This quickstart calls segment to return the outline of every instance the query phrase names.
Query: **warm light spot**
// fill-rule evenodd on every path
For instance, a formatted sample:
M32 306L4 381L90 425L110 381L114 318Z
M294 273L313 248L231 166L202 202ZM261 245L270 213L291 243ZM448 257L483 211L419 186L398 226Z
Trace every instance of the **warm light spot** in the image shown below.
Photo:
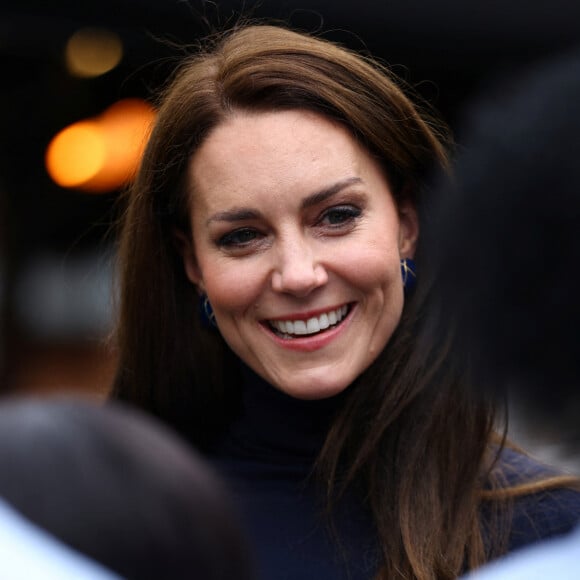
M137 169L155 116L154 109L142 99L125 99L114 104L98 117L72 125L60 132L50 143L46 155L46 167L53 180L61 186L96 193L112 191L121 187L132 179Z
M143 100L137 99L125 99L114 104L106 110L100 118L100 123L107 140L107 162L105 171L101 172L102 178L118 186L130 180L138 168L155 114L153 108Z
M54 181L63 187L76 187L86 182L98 174L102 167L107 153L106 144L102 129L97 123L90 121L81 121L66 128L56 135L49 145L46 155L46 164L48 172Z
M65 52L65 57L68 70L72 75L80 77L94 77L102 75L116 67L122 59L123 53L123 46L119 35L109 30L94 28L82 28L72 35L67 44Z

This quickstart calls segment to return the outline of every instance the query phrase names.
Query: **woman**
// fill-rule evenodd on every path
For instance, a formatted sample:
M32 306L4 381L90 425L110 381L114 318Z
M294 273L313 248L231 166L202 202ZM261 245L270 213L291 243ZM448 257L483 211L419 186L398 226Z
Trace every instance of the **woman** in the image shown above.
M262 578L451 578L514 545L503 501L482 512L482 496L500 484L502 468L491 470L500 448L492 446L494 408L460 389L461 381L445 359L441 344L425 351L414 344L417 296L412 297L412 257L420 264L419 232L426 179L432 169L448 167L445 129L411 103L385 68L327 42L276 27L252 26L236 30L184 63L166 93L138 175L129 196L121 240L122 293L118 339L120 362L113 395L153 412L182 432L214 461L240 500ZM580 513L580 500L575 496L574 515Z

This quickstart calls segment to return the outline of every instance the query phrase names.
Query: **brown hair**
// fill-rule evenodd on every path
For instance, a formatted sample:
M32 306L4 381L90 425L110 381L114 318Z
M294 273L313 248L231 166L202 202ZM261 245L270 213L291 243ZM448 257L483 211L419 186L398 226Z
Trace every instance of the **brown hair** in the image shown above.
M170 423L203 449L228 421L236 407L238 384L233 355L219 334L200 327L197 292L186 278L181 258L174 244L175 228L190 233L185 177L188 161L210 132L236 110L261 111L301 109L317 112L343 125L384 166L397 202L410 198L421 211L427 176L434 167L447 168L446 128L413 104L384 66L329 42L274 26L245 26L212 41L208 49L186 59L162 99L157 121L136 180L129 193L120 244L121 304L118 332L119 364L113 396L139 405ZM459 373L448 363L444 344L418 349L413 338L423 302L420 290L415 298L406 301L402 322L381 355L348 391L345 404L330 431L316 466L330 505L347 486L358 486L372 513L384 557L379 577L413 579L456 578L466 563L474 567L486 559L478 513L483 489L493 458L486 459L493 427L494 414L492 405L476 400L462 387Z

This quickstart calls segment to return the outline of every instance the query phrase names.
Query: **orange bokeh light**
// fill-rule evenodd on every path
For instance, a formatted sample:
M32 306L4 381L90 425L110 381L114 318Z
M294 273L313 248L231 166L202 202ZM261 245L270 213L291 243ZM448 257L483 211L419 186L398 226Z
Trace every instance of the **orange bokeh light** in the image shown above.
M155 114L153 108L142 99L125 99L114 104L101 115L93 119L78 122L65 128L52 139L46 151L46 168L52 179L60 186L98 193L113 191L130 181L138 167Z
M98 173L104 163L106 155L106 144L100 127L97 123L90 121L81 121L66 128L54 137L47 150L46 157L46 165L49 173L55 182L64 187L77 187Z

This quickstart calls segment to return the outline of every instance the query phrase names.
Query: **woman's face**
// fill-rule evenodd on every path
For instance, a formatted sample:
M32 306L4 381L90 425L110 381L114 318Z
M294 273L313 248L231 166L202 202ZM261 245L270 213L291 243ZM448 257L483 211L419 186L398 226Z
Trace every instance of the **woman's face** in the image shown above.
M304 110L266 113L237 113L211 133L190 161L189 176L193 241L185 244L184 259L187 276L211 301L221 334L235 353L251 368L279 390L303 400L325 398L341 392L371 364L389 340L400 319L404 300L399 259L413 255L418 233L417 214L410 205L397 209L382 171L376 161L342 127L322 117Z

